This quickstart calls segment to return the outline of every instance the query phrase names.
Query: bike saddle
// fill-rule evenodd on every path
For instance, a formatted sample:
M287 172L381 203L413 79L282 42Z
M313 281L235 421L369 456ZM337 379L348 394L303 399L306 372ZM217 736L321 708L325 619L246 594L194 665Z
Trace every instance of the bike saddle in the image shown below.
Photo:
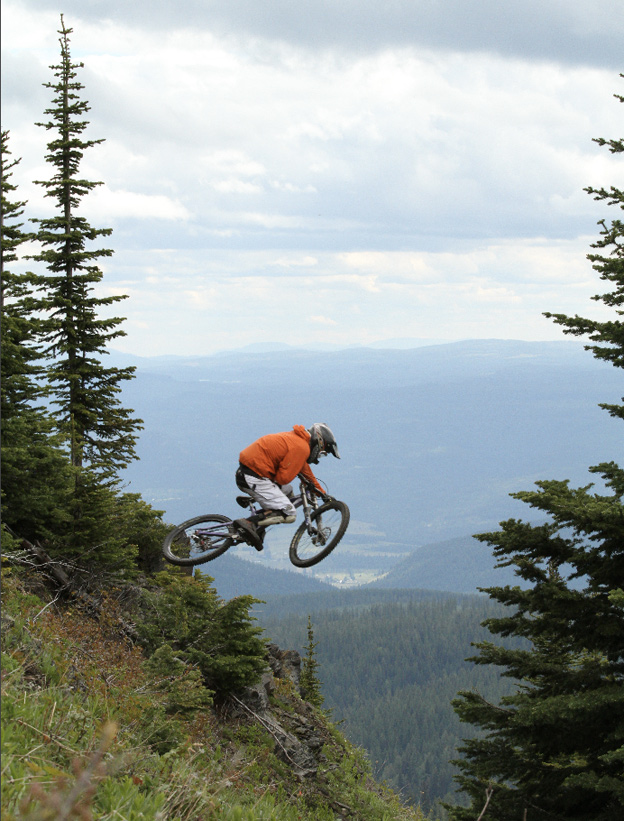
M250 507L252 503L252 499L248 496L237 496L236 501L238 505L244 508Z

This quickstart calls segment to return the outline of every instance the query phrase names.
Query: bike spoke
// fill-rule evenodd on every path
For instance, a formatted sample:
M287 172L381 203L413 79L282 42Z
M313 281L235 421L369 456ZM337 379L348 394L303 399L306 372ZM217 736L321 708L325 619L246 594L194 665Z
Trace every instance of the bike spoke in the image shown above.
M189 520L178 527L168 535L163 546L165 558L175 564L186 565L194 565L209 561L225 552L234 542L233 536L230 532L230 520L226 517L214 515L209 515Z
M335 500L326 503L311 513L310 520L301 525L295 534L291 543L289 553L291 562L298 567L310 567L328 556L342 538L348 525L350 516L348 508L345 504Z
M302 535L297 546L297 554L300 559L306 560L316 555L330 540L333 534L336 533L342 521L342 513L337 510L328 510L316 519L307 532Z

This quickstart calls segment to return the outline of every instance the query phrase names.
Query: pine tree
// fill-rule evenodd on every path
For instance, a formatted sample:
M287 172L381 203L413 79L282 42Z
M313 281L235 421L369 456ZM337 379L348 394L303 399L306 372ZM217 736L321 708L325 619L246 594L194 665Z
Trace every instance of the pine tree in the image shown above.
M23 223L19 221L27 203L12 199L18 187L11 181L13 170L20 160L12 159L9 147L9 131L3 131L1 137L1 185L2 191L0 215L1 239L0 277L1 339L1 442L2 464L2 520L20 536L31 539L45 535L58 516L59 502L66 487L67 473L64 469L63 456L53 438L51 421L40 405L44 392L41 383L41 321L36 317L39 303L34 295L39 279L30 272L20 273L12 268L19 265L19 248L33 236L23 231Z
M308 641L304 658L300 680L300 684L302 695L308 702L319 708L323 706L324 700L321 690L321 685L318 675L318 663L316 655L316 648L319 642L315 642L313 628L310 616L308 614L307 631L307 635Z
M487 589L490 597L511 607L509 616L485 622L495 635L524 637L528 648L511 650L486 642L479 644L480 655L472 660L479 664L495 664L521 683L515 693L494 706L475 693L462 693L455 706L462 720L487 729L487 736L464 743L460 784L473 800L470 810L454 809L452 819L470 819L483 807L488 787L494 787L486 816L493 819L522 818L525 810L527 821L550 818L595 821L616 817L624 808L624 782L621 777L624 760L624 609L616 594L624 578L624 473L614 466L610 480L612 494L590 493L590 488L570 489L567 482L538 482L539 490L514 495L550 517L551 522L537 527L515 520L504 522L500 533L483 534L479 538L492 544L501 565L513 565L526 586Z
M134 457L135 432L141 424L119 405L120 382L132 377L133 369L105 369L99 361L109 341L121 335L120 319L98 320L97 309L111 305L122 297L97 300L92 292L103 276L94 262L110 250L89 250L86 244L111 233L109 229L96 230L75 213L82 197L97 185L77 177L83 151L101 141L85 141L79 137L87 124L81 119L89 107L77 97L82 86L75 79L77 66L71 62L68 30L61 19L61 65L54 67L58 82L45 84L56 92L55 107L46 111L53 119L43 127L57 130L59 138L48 143L48 159L58 170L51 182L41 183L59 207L57 217L37 220L38 234L26 234L20 221L26 203L15 200L12 170L20 160L12 160L8 145L8 132L2 132L2 260L1 271L2 347L2 523L15 532L17 543L3 526L3 545L19 545L22 539L45 541L44 548L54 556L77 559L82 568L135 571L137 565L151 573L160 566L162 538L166 529L160 514L135 494L118 494L118 470ZM44 250L30 259L48 264L48 276L12 270L13 262L20 266L19 253L26 240L38 239Z
M84 152L103 141L83 139L81 135L89 124L83 119L91 107L79 97L83 85L76 79L78 70L84 64L71 61L69 39L72 29L67 29L61 14L60 45L62 62L52 67L56 80L43 85L54 92L53 106L44 112L51 118L46 122L36 124L57 134L49 143L46 159L56 170L50 181L36 181L46 189L45 196L55 200L56 216L34 220L38 225L37 238L44 250L31 258L46 264L49 273L46 277L43 305L48 314L46 352L51 361L49 376L59 429L66 437L72 466L78 469L87 468L98 478L95 484L116 483L118 471L135 458L136 433L141 421L131 417L132 411L122 407L119 398L122 382L133 377L134 368L105 368L101 361L108 343L125 334L120 328L122 318L99 319L98 311L122 300L125 296L95 297L94 291L104 275L97 265L99 258L112 256L111 249L93 249L89 244L112 233L112 228L96 229L77 213L82 198L102 183L84 180L78 174Z
M527 648L511 650L486 641L477 645L480 652L473 662L500 666L503 675L519 680L515 693L492 705L475 692L462 692L454 707L462 720L482 728L484 736L464 743L458 782L471 801L469 808L449 807L452 820L465 821L481 816L493 821L559 819L582 821L609 821L624 814L624 471L613 462L589 469L604 479L605 492L595 492L590 485L572 490L567 481L541 481L535 491L512 494L549 518L539 527L515 519L502 523L502 531L477 537L491 544L500 566L513 565L525 585L486 589L492 598L509 606L509 615L485 622L495 635L525 638ZM601 239L592 247L611 251L588 256L603 279L616 284L613 291L593 298L615 309L616 317L608 322L547 313L570 334L590 336L592 354L619 367L624 367L624 326L620 307L624 301L624 223L616 219L611 224L601 221ZM596 198L624 208L624 193L613 187L609 189L588 189ZM622 140L597 141L617 154L623 150ZM612 415L624 418L624 405L603 405Z
M55 530L52 551L110 567L130 567L136 559L136 548L129 548L114 522L119 471L135 458L135 445L141 421L132 417L133 411L122 407L120 397L122 382L133 378L134 368L105 367L102 362L108 343L123 335L120 317L101 319L98 313L120 301L126 296L97 297L94 290L104 277L97 261L112 254L110 249L92 247L96 241L111 234L111 228L95 229L78 212L82 199L101 183L85 180L78 174L84 152L103 141L83 139L89 105L79 97L83 86L77 79L77 70L84 66L71 61L69 36L73 31L66 27L61 14L60 44L61 62L53 67L55 81L43 84L54 92L52 107L45 111L50 120L36 124L55 134L48 144L46 160L56 169L50 181L36 181L55 203L55 216L32 220L39 226L35 237L43 249L30 258L47 266L47 274L40 280L40 305L44 318L44 350L51 408L57 431L64 444L72 474L71 488L64 509L66 525Z
M615 309L616 315L621 317L624 313L621 307L624 303L624 224L621 220L615 219L609 223L605 220L598 222L602 229L601 239L591 246L601 252L588 255L588 259L592 262L594 269L600 273L600 278L615 285L614 290L603 294L594 295L593 299ZM585 346L598 358L610 362L617 367L624 367L624 324L621 320L599 321L577 316L571 317L561 314L546 313L545 315L564 327L564 333L580 336L588 336L593 344ZM618 206L624 210L624 193L622 189L612 186L607 189L589 187L585 190L597 200L606 202L610 206ZM608 146L610 153L617 154L624 152L624 139L595 138L595 142L602 146ZM613 416L624 418L624 405L602 404ZM624 102L624 95L615 95L620 102Z

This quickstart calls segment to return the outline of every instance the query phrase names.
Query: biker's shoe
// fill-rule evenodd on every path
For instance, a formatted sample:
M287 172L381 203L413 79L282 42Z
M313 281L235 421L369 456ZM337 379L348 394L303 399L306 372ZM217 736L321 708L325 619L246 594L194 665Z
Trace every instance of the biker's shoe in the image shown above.
M263 551L263 541L261 536L253 523L248 520L249 519L240 519L234 520L233 524L235 525L238 531L249 544L259 551Z
M286 514L281 511L268 510L260 517L257 524L261 527L265 527L270 525L284 523L291 523L296 520L296 516L293 514Z

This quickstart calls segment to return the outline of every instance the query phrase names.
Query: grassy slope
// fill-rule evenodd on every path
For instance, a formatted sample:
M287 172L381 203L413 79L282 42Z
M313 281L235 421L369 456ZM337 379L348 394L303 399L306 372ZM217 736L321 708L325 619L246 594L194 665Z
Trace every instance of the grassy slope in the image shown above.
M321 712L302 701L289 683L278 679L272 699L279 716L307 717L324 743L317 775L301 779L278 757L274 738L251 716L227 717L226 711L203 708L184 714L167 712L167 696L147 674L141 651L119 633L113 594L102 618L95 620L77 606L61 606L40 589L35 593L9 571L4 571L2 621L2 816L5 821L78 818L119 819L221 819L241 821L248 819L313 819L321 821L343 816L376 821L423 819L419 812L405 808L394 794L372 781L366 757L343 737Z

